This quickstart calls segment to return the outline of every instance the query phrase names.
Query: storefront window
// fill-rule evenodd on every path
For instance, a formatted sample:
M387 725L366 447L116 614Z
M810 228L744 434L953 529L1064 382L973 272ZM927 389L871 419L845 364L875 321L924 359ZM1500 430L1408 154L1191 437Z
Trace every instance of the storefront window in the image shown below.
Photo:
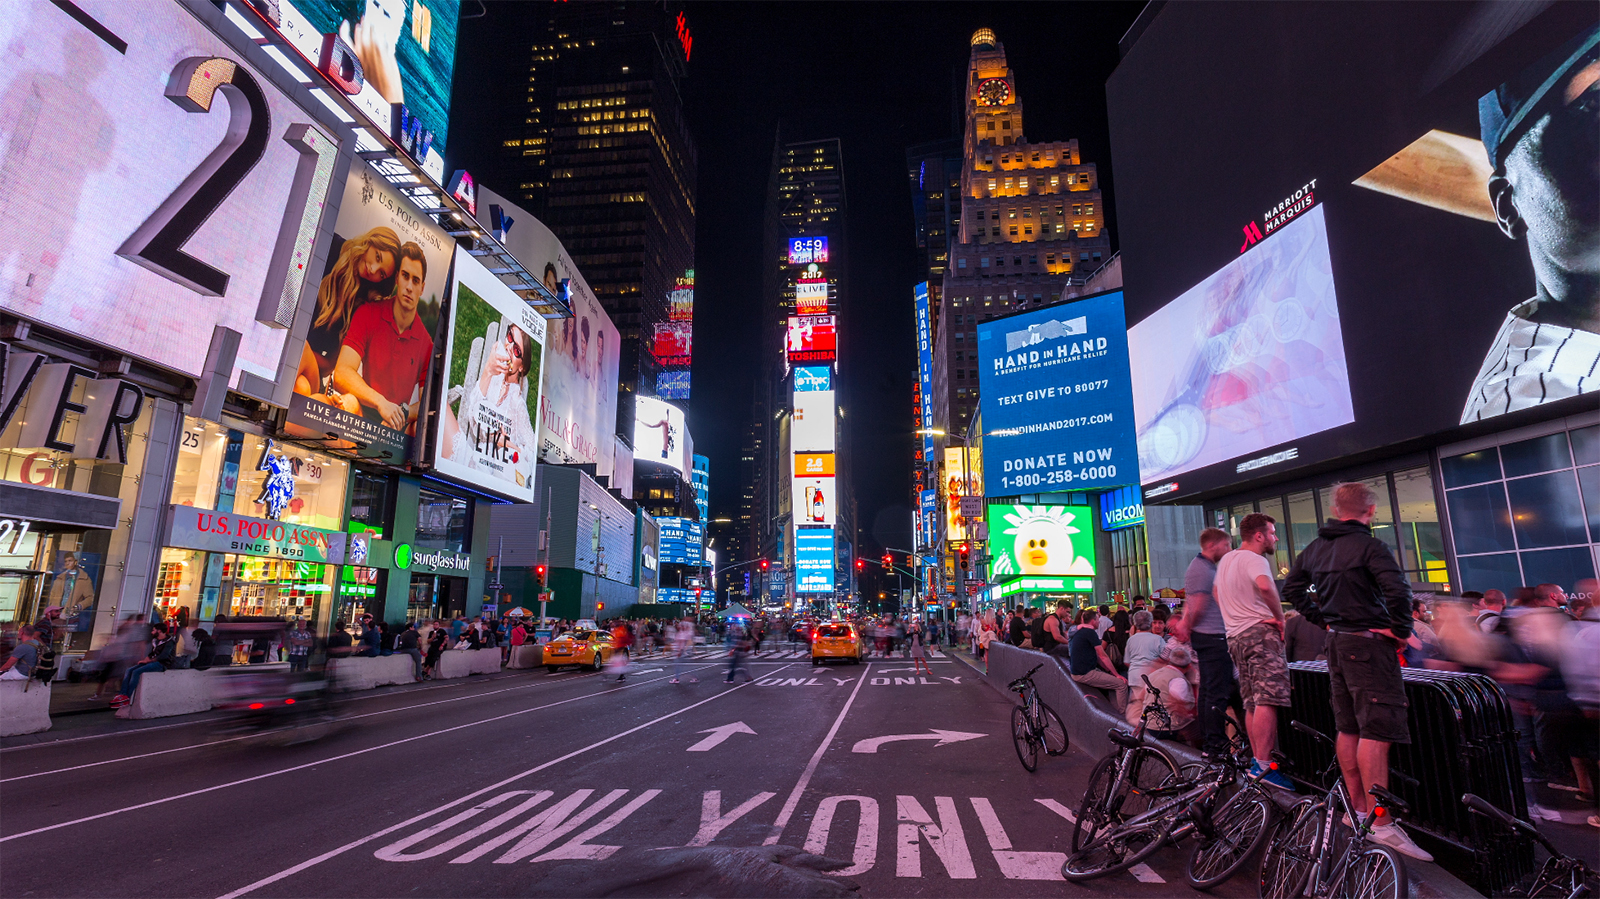
M179 451L174 471L171 503L217 510L219 490L226 489L224 496L230 497L238 479L240 434L214 422L186 417L179 440ZM223 503L231 511L231 503Z
M1448 590L1449 579L1431 474L1426 467L1393 472L1393 476L1403 548L1402 565L1412 581L1441 584Z
M468 524L470 507L470 500L428 490L421 490L419 500L415 544L421 548L465 552L469 550Z
M1388 487L1387 477L1379 477L1359 481L1374 492L1376 511L1370 525L1373 536L1383 541L1395 557L1399 559L1399 549ZM1333 493L1334 485L1321 488L1319 492L1320 503L1326 517L1334 517Z
M1297 557L1317 535L1320 525L1313 494L1309 490L1288 495L1287 509L1289 517L1288 536L1291 546L1291 558ZM1279 531L1282 535L1285 529L1280 525Z
M389 509L389 479L382 475L373 474L357 470L352 473L350 512L350 523L359 523L377 531L381 540L383 530L388 527Z
M279 521L335 530L342 529L346 486L349 469L348 462L313 451L260 438L251 439L247 434L239 479L239 487L234 503L234 512L260 518L269 517L267 507L258 500L271 473L259 467L270 442L272 452L282 455L289 463L294 475L294 496L284 508Z
M1275 530L1278 540L1273 561L1274 577L1280 579L1288 574L1290 563L1290 553L1288 533L1288 519L1285 513L1284 504L1281 497L1262 498L1258 503L1260 512L1272 517L1275 522Z

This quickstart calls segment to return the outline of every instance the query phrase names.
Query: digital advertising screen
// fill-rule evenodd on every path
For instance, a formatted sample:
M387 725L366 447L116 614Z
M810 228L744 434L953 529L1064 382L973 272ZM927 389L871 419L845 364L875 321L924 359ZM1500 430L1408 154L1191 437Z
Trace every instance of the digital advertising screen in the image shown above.
M824 235L814 237L797 237L789 239L788 248L789 265L806 265L814 263L825 264L829 262L828 249L828 238Z
M792 481L792 496L794 520L798 523L813 525L833 525L836 520L836 478L829 476L796 475Z
M794 371L794 393L822 391L832 391L832 371L830 366L795 366Z
M796 530L796 593L832 593L834 589L835 572L834 529L830 527L802 527Z
M1591 260L1600 259L1596 174L1596 63L1600 6L1559 1L1536 5L1430 4L1286 4L1267 17L1246 6L1164 6L1107 81L1108 112L1118 178L1117 208L1145 485L1175 503L1354 455L1441 444L1593 410L1600 401L1600 291ZM1294 54L1269 77L1239 80L1290 45ZM1207 147L1207 163L1199 168L1179 141ZM1246 97L1248 102L1217 104L1216 97Z
M694 309L694 270L688 270L684 275L676 279L673 290L669 293L668 302L669 321L692 321Z
M829 305L829 296L828 281L817 265L813 264L795 281L795 291L796 311L798 315L827 314Z
M918 519L925 544L930 545L937 541L938 502L937 491L931 490L924 490L919 493Z
M1111 531L1143 524L1145 520L1142 490L1137 486L1128 486L1109 491L1100 495L1099 502L1101 513L1101 530Z
M1101 488L1139 482L1139 475L1122 293L1115 291L979 323L977 331L981 410L987 459L982 481L988 496Z
M659 558L661 562L691 565L701 565L703 558L704 524L696 519L676 517L656 518L660 530L659 541Z
M435 472L515 499L530 500L534 497L534 472L538 451L537 426L546 329L546 320L471 255L460 252L455 263L449 337L445 350L434 464Z
M1095 574L1096 559L1093 530L1093 511L1088 506L989 504L987 508L992 573L996 580L1019 576L1047 575L1066 576L1091 576Z
M701 591L691 588L661 587L656 592L658 602L665 603L694 604L698 601L706 601L710 596L709 591L702 596Z
M804 391L796 390L792 397L793 411L790 435L791 447L798 452L833 452L835 448L836 420L834 391Z
M934 451L933 416L931 404L928 400L932 395L932 360L930 302L927 281L916 285L914 289L914 300L918 349L918 369L920 406L919 413L919 428L922 432L923 459L931 459Z
M793 363L831 361L837 357L836 317L832 315L812 315L808 316L792 316L788 317L787 352L789 361Z
M275 28L315 66L321 67L325 35L336 35L352 53L329 61L338 76L328 78L337 88L345 91L376 125L390 133L403 122L406 150L420 163L426 160L442 174L457 40L459 0L280 0L242 4L256 13L259 26Z
M671 321L654 324L652 353L660 364L667 366L686 367L692 364L693 323L689 321Z
M456 243L373 170L359 160L352 163L306 335L296 354L298 366L286 424L296 436L321 437L332 434L344 439L339 447L396 464L407 459L421 411L421 391L431 370L435 350L444 337L440 319Z
M686 475L689 470L689 445L683 411L678 407L653 397L637 396L635 400L635 422L633 436L634 460L659 463Z
M8 49L0 86L0 310L92 339L111 349L191 377L202 375L215 326L239 331L240 340L228 383L237 389L245 372L273 384L298 348L285 346L309 278L323 208L333 195L337 145L328 131L181 6L83 0L78 4L9 3L0 17L0 41ZM73 8L125 46L115 46L67 13Z
M1142 482L1152 483L1347 424L1354 420L1341 326L1322 206L1313 207L1129 330L1128 338Z
M961 501L964 496L983 496L982 479L983 468L981 446L975 441L973 447L947 446L944 450L944 474L939 490L943 498L945 537L951 541L965 541L969 537L961 512Z
M560 297L565 292L573 317L549 322L544 381L541 395L539 459L555 464L596 464L596 475L608 478L614 474L616 420L621 344L620 333L561 242L545 224L489 188L480 186L478 192L480 207L501 223L499 240L527 270L540 277L543 286Z
M657 395L663 399L686 400L691 397L691 372L687 370L674 370L657 372L656 389Z

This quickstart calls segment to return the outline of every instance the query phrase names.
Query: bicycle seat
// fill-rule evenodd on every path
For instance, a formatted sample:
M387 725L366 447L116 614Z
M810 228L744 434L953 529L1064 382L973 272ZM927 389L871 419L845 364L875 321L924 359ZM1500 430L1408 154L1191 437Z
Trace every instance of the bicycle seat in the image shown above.
M1375 785L1369 788L1369 793L1380 803L1388 809L1390 815L1394 816L1409 815L1409 806L1405 801L1393 793L1383 787Z
M1117 744L1125 748L1131 749L1139 747L1143 743L1142 739L1130 733L1117 728L1113 728L1108 731L1108 739Z

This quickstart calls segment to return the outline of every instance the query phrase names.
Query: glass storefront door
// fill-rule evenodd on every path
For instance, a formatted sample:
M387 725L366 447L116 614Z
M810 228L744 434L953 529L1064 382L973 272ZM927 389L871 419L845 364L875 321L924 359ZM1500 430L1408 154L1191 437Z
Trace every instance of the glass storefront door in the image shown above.
M61 610L57 648L66 651L81 651L89 647L105 565L104 538L100 532L52 532L6 525L14 520L0 521L0 621L18 626L36 621L47 607L59 606Z

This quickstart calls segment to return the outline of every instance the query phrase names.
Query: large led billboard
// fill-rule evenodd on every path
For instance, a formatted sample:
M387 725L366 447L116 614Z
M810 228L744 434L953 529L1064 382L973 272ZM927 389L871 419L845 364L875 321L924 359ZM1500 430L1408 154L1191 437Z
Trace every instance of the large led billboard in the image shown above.
M696 519L676 517L667 517L655 519L660 530L659 543L659 560L663 563L672 563L690 565L702 565L703 559L704 524Z
M1147 484L1334 428L1355 420L1322 206L1315 206L1132 328L1128 335L1142 479Z
M669 321L656 323L653 331L652 352L658 362L665 366L686 367L692 364L693 323L689 321Z
M796 313L800 315L827 314L829 305L829 296L828 281L817 264L812 264L795 280L795 293Z
M620 333L561 242L545 224L489 188L479 186L478 200L487 220L497 221L499 240L527 270L540 277L543 286L559 296L565 294L573 317L549 323L544 381L541 393L539 459L554 464L595 464L598 477L613 477L615 470L615 437L621 343Z
M453 283L455 288L450 313L450 335L445 350L434 464L436 472L515 499L533 500L538 445L537 425L546 333L546 320L471 255L463 252L456 259Z
M94 340L110 349L192 377L202 376L216 326L240 333L236 356L224 374L230 386L265 400L296 357L285 341L301 301L325 204L331 199L337 145L331 134L180 5L81 0L78 4L8 3L0 17L0 41L7 49L0 85L0 310Z
M934 450L933 415L930 399L932 395L932 342L928 282L921 282L914 287L914 302L918 350L919 406L919 428L921 432L924 464L929 464Z
M833 361L837 356L836 317L832 315L788 316L787 341L787 353L789 361L793 363Z
M456 47L460 0L282 0L239 4L255 13L257 26L276 28L307 60L327 74L332 86L345 92L376 125L399 140L414 158L442 175Z
M1139 482L1122 293L1115 291L979 323L977 331L981 409L987 462L983 476L986 495L995 496L1101 488Z
M637 396L635 400L635 422L633 436L635 460L665 465L683 474L689 472L689 443L683 411L676 406L653 397Z
M796 524L831 525L835 522L837 500L834 456L833 452L796 452L792 486L793 517Z
M833 390L819 391L802 391L797 389L792 396L793 412L790 433L790 440L793 450L800 452L833 452L835 448L835 394Z
M668 298L668 306L669 320L676 321L692 321L694 308L694 293L695 287L694 270L691 269L675 280L674 287Z
M1093 529L1093 511L1088 506L990 504L987 508L992 571L995 580L1025 575L1094 576L1096 559Z
M306 336L294 354L298 364L287 419L291 435L344 438L335 445L397 465L409 458L408 444L422 415L422 391L444 332L440 319L456 243L364 162L354 161L345 188Z
M686 400L690 398L691 392L691 372L687 370L658 371L656 382L656 395L663 399Z
M796 593L832 593L834 589L835 572L834 529L830 527L802 527L796 530Z
M1106 85L1118 177L1118 224L1130 324L1136 331L1200 283L1281 243L1319 254L1322 234L1307 242L1286 232L1297 226L1324 233L1330 266L1311 256L1248 264L1273 272L1234 297L1241 308L1309 301L1299 290L1315 282L1286 274L1331 267L1350 402L1343 423L1319 427L1328 410L1303 405L1299 422L1270 422L1300 435L1203 452L1212 440L1237 438L1257 412L1230 417L1225 402L1255 392L1259 375L1213 380L1208 392L1222 416L1209 415L1201 450L1187 463L1172 463L1197 444L1199 416L1183 412L1195 425L1161 429L1174 438L1163 459L1185 470L1149 481L1170 501L1418 440L1437 445L1484 434L1478 420L1504 430L1594 409L1600 401L1600 296L1591 260L1600 259L1600 228L1596 224L1596 6L1554 2L1496 19L1480 4L1292 4L1265 18L1246 7L1165 5ZM1232 308L1203 309L1200 331L1179 346L1179 361L1237 324ZM1189 381L1168 350L1161 358L1136 351L1136 383L1158 368ZM1243 336L1269 346L1299 315L1288 312ZM1239 79L1292 44L1294 57L1269 78ZM1300 403L1300 385L1279 381L1268 401ZM1254 344L1217 344L1209 359L1227 362ZM1287 357L1274 360L1273 373L1319 360ZM1205 146L1208 162L1198 170L1186 147ZM1326 376L1310 384L1337 410ZM1155 403L1184 405L1162 393ZM1215 103L1248 94L1248 103Z
M794 368L794 392L833 391L831 366L823 365L821 366L798 366Z
M961 512L961 499L966 496L983 496L983 472L981 444L975 441L972 447L951 446L944 449L944 475L938 487L943 499L945 534L946 541L966 541L969 536Z
M789 265L807 265L813 263L825 264L829 262L828 245L828 238L824 236L790 238L788 242L788 251Z

